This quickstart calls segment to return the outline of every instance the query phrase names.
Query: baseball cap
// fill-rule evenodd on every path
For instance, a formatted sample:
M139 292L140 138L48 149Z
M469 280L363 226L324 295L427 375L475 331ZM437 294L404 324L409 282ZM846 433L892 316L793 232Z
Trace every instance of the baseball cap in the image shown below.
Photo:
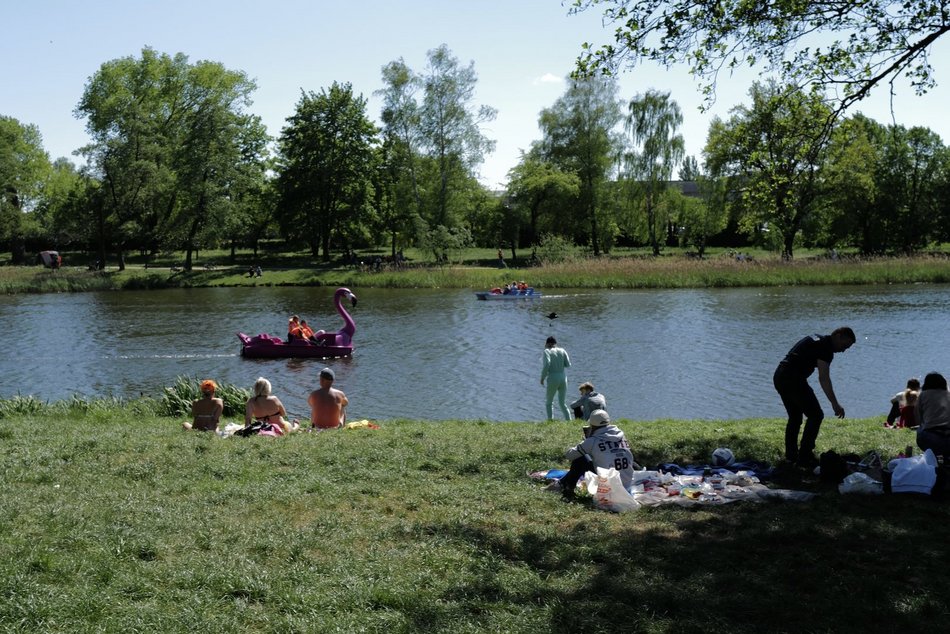
M610 419L609 415L606 411L602 409L598 409L593 411L590 415L588 422L591 426L600 426L605 425L610 423Z

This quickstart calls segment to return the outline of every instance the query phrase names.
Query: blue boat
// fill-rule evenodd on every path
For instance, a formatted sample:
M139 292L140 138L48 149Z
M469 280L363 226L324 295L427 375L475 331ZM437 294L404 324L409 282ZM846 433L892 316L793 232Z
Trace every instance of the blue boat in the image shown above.
M489 291L480 291L475 293L478 300L492 301L499 300L512 300L540 298L543 294L532 287L529 287L525 289L512 292L506 294L502 289L496 288Z

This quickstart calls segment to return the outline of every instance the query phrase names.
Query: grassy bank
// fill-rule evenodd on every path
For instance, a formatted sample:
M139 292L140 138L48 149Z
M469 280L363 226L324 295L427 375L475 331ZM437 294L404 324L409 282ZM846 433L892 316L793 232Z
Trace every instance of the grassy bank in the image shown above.
M612 515L544 493L524 472L563 464L561 452L579 436L577 424L381 421L381 429L245 439L181 432L177 419L155 416L152 403L74 402L50 406L23 399L0 403L3 487L0 501L0 631L117 632L482 632L917 631L948 616L948 504L925 498L894 496L842 496L806 480L795 487L820 491L811 503L744 503L708 508L645 508L633 514ZM739 457L777 461L782 440L780 420L620 422L642 463L703 461L715 446L730 445ZM870 421L827 421L819 439L819 448L893 455L912 440L912 432L887 430Z
M39 292L70 292L102 290L253 286L336 286L400 288L489 288L516 279L523 279L540 288L608 288L623 289L648 288L757 287L802 285L940 283L950 282L950 260L941 255L900 258L847 259L801 258L787 263L778 258L760 255L751 261L741 261L722 254L702 260L673 255L656 258L639 256L592 258L578 258L567 262L534 267L501 269L486 265L484 258L474 257L467 263L439 266L419 261L397 270L326 264L280 263L285 266L266 266L262 277L247 277L245 265L217 265L208 269L199 266L191 271L130 265L124 270L89 271L81 267L69 267L56 271L33 267L0 267L0 293Z

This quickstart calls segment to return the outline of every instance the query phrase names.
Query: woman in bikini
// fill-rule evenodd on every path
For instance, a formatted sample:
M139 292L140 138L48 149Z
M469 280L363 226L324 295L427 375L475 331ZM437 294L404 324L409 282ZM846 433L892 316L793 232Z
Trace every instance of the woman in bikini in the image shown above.
M217 431L219 420L223 412L223 400L215 397L216 383L209 378L200 383L201 398L193 402L192 407L193 422L184 421L182 427L186 430L209 431Z
M286 411L281 401L271 394L271 383L261 376L255 383L253 391L254 395L246 402L245 417L245 429L254 422L267 423L277 426L286 434L294 429L294 425L286 420Z

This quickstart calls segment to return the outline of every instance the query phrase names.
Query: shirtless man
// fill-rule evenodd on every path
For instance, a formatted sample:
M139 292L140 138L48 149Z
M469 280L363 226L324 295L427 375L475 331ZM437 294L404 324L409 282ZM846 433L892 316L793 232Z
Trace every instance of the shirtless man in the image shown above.
M342 427L345 420L345 409L348 404L348 399L342 391L332 387L335 376L331 368L324 368L319 374L320 388L312 392L308 398L308 402L311 408L311 421L313 429L334 429Z

